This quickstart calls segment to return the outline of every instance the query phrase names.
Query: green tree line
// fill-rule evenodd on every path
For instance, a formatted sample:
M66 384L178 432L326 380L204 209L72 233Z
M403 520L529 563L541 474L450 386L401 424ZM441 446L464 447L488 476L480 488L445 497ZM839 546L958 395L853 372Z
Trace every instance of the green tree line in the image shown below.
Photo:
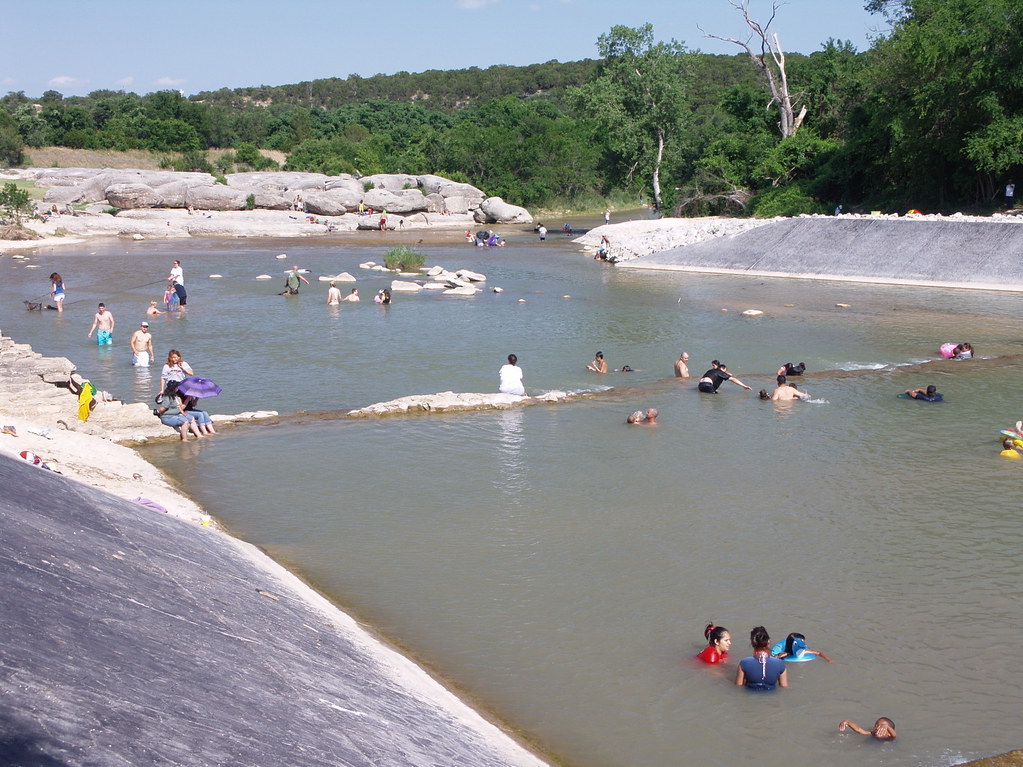
M187 164L201 167L205 149L233 147L239 167L266 167L256 148L284 151L287 169L368 175L381 172L436 173L467 181L516 203L533 206L599 201L614 196L641 198L679 215L771 215L863 209L986 210L1000 203L1000 191L1023 167L1023 4L1016 0L867 0L867 6L888 29L864 52L841 40L828 40L812 55L786 55L787 76L794 107L807 110L797 133L783 139L767 85L746 55L705 55L677 41L659 42L650 26L615 27L596 41L599 58L575 62L326 79L284 86L218 90L187 98L172 90L144 95L104 90L68 99L50 90L37 99L13 92L0 99L0 164L18 164L26 148L48 145L186 153Z

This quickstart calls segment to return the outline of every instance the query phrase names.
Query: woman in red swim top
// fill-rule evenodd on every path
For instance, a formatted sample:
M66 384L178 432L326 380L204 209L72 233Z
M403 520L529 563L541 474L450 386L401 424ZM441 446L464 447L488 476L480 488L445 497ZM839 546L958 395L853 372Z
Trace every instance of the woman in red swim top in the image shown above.
M717 664L726 661L731 643L731 636L727 629L709 623L705 629L704 634L708 641L708 646L695 657L708 664Z

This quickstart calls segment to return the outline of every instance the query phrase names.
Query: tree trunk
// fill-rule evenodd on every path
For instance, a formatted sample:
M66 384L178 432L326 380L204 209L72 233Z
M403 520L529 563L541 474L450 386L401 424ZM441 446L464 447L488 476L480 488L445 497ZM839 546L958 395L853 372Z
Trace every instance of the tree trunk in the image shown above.
M658 129L657 134L658 146L653 170L652 179L654 209L659 214L662 209L662 202L660 182L660 171L664 150L664 132Z

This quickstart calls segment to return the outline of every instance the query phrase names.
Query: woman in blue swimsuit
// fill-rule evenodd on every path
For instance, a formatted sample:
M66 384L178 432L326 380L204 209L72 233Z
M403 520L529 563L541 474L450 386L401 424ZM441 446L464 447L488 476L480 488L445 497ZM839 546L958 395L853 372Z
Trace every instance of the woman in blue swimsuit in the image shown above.
M788 686L786 663L778 658L771 657L770 638L765 628L760 625L751 630L751 643L754 654L741 660L737 669L736 686L745 686L749 689L763 691L774 690L776 686L784 688Z

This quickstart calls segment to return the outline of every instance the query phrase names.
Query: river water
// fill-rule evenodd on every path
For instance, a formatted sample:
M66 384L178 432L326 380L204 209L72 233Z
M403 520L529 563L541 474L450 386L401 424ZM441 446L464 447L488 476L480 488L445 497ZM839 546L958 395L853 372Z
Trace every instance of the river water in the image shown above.
M365 300L390 281L358 267L403 237L363 233L313 241L96 242L38 253L25 262L0 259L3 332L47 355L67 356L97 385L129 400L152 396L158 375L129 367L127 340L175 259L183 260L190 310L152 322L158 359L173 345L197 371L225 387L209 409L219 413L271 407L287 415L277 424L228 429L207 442L148 446L143 453L236 534L264 548L520 733L570 766L610 767L728 764L945 765L1018 747L1023 694L1009 671L1020 639L1022 579L1021 465L998 457L997 431L1021 418L1019 296L980 292L624 270L591 261L557 235L541 246L528 233L511 231L507 249L474 249L457 232L433 235L420 245L430 263L482 272L505 291L467 298L397 294L393 305L324 306L326 285L315 281L296 298L279 297L283 272L293 261L316 275L351 271ZM696 665L704 624L714 621L733 631L733 660L747 654L749 628L763 623L776 639L798 630L835 660L790 666L790 689L758 696L733 687L733 669ZM597 396L518 410L347 421L335 412L413 393L496 390L497 371L509 351L518 354L528 393L556 390L598 392ZM727 383L712 397L668 376L683 349L696 376L716 357L755 389L770 387L779 363L806 361L811 402L777 407ZM24 312L19 302L43 292L53 269L65 275L69 301L65 314ZM895 720L900 739L885 745L835 730L844 717L869 727L882 714ZM114 348L98 348L85 338L97 300L107 302L118 322ZM939 343L971 340L980 360L932 363ZM939 405L900 400L896 392L933 382L946 397ZM596 376L583 368L599 348L613 369L628 363L635 372ZM657 427L625 426L629 411L654 406L661 412ZM765 311L759 319L740 316L747 307Z

